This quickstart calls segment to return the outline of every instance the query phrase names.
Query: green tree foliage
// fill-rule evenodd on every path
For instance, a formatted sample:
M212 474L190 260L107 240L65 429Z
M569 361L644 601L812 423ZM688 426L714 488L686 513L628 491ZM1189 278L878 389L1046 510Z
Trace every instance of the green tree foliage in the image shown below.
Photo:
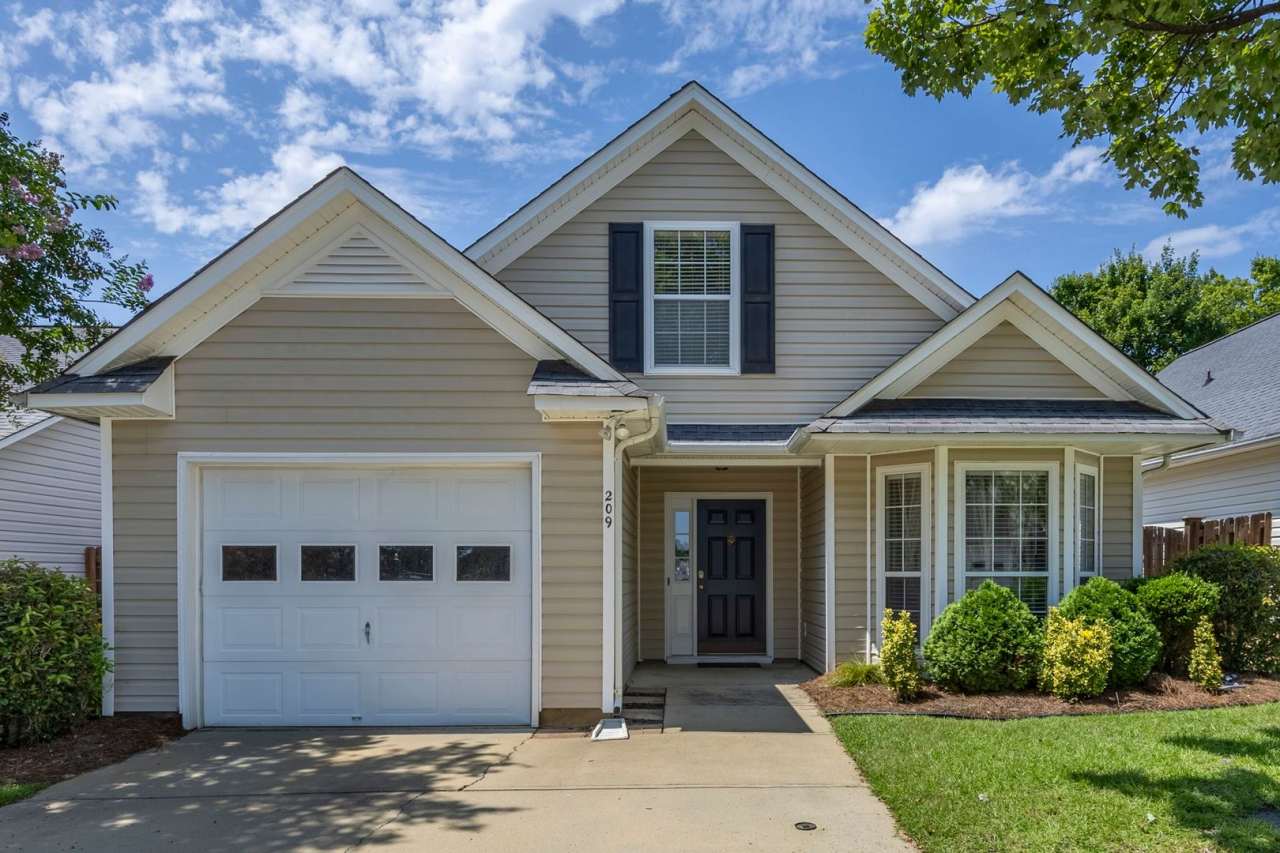
M94 297L133 310L143 308L153 280L142 263L130 263L126 257L114 257L105 233L73 220L77 210L113 210L118 202L111 196L82 194L68 189L60 156L37 143L20 140L9 131L7 114L0 113L0 333L18 339L26 349L26 356L17 364L0 363L0 412L10 406L10 394L58 374L63 354L87 349L102 340L108 331L103 321L83 300Z
M1198 548L1169 563L1169 571L1194 575L1220 586L1221 596L1214 622L1224 666L1231 671L1280 672L1280 548L1234 544L1216 544Z
M1178 217L1201 204L1199 150L1192 141L1194 134L1228 127L1233 135L1232 166L1241 179L1280 180L1280 103L1276 97L1280 64L1280 2L1265 0L1075 0L886 0L871 14L866 32L866 45L898 68L908 94L925 93L939 99L950 92L967 96L986 82L1016 105L1023 104L1036 113L1059 113L1064 134L1076 143L1097 138L1108 139L1107 155L1130 188L1141 186Z
M1158 260L1149 262L1133 249L1127 255L1118 252L1095 272L1065 274L1056 279L1050 291L1054 298L1141 366L1157 372L1181 354L1280 311L1280 257L1255 257L1249 278L1229 278L1213 270L1200 273L1197 256L1177 257L1167 245Z

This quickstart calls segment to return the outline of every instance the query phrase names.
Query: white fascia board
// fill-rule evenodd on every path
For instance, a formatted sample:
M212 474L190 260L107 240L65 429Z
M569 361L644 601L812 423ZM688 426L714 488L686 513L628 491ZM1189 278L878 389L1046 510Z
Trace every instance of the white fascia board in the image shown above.
M50 427L63 420L62 416L50 415L41 420L27 425L0 439L0 450L38 433Z
M316 259L317 253L361 221L429 283L445 288L453 297L535 359L566 358L590 374L607 381L625 381L625 377L581 343L492 278L469 259L348 168L343 167L328 176L146 312L130 323L74 365L77 373L92 375L101 372L143 341L156 334L225 280L253 263L256 256L345 193L366 210L345 210L307 239L315 239L316 248L270 269L272 282L288 277ZM180 357L259 299L265 291L261 273L205 314L164 341L162 354ZM377 229L378 219L391 228Z
M1199 419L1203 414L1125 357L1021 273L1014 273L963 313L926 339L828 412L827 417L845 417L877 397L902 394L952 359L1002 320L1009 320L1110 398L1130 400L1134 397L1078 352L1083 348L1097 355L1104 363L1142 388L1174 414L1187 419ZM1059 324L1062 335L1048 328L1008 301L1016 294L1022 296ZM1069 345L1068 340L1078 342L1079 346Z
M533 397L534 407L541 415L544 421L568 420L585 421L602 420L619 414L642 413L649 411L649 399L645 397L614 396L610 397L594 396L575 396L535 394Z
M959 287L875 220L845 198L695 82L690 83L468 248L466 253L492 272L501 270L691 129L700 133L780 195L946 321L974 302L974 297Z

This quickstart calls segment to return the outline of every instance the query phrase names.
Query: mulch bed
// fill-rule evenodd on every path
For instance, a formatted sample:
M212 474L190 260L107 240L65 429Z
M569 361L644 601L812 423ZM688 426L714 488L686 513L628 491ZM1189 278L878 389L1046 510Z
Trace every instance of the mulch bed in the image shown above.
M825 675L800 685L826 714L910 714L1001 720L1034 717L1198 709L1261 704L1280 701L1280 679L1262 676L1243 676L1241 687L1215 694L1207 693L1189 680L1156 674L1141 688L1109 691L1099 698L1069 702L1047 695L1032 692L971 695L949 692L935 685L927 685L918 701L898 704L889 688L882 686L833 687L826 683Z
M19 783L54 783L100 767L118 762L138 752L158 747L185 734L179 715L124 714L87 721L67 734L50 742L14 748L0 748L0 782Z

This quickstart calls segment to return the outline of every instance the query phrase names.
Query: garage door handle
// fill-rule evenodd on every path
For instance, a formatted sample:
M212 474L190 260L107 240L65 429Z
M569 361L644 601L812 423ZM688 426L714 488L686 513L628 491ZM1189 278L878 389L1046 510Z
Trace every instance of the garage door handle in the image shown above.
M370 622L366 621L364 628L364 632L367 644L371 642L370 638L371 634L371 626Z

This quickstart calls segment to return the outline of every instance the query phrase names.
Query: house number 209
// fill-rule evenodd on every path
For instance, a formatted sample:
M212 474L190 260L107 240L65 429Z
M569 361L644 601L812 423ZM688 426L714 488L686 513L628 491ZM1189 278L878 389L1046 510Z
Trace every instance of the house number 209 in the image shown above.
M603 503L604 519L604 524L606 528L611 528L613 523L613 515L614 511L613 494L612 490L605 490Z

